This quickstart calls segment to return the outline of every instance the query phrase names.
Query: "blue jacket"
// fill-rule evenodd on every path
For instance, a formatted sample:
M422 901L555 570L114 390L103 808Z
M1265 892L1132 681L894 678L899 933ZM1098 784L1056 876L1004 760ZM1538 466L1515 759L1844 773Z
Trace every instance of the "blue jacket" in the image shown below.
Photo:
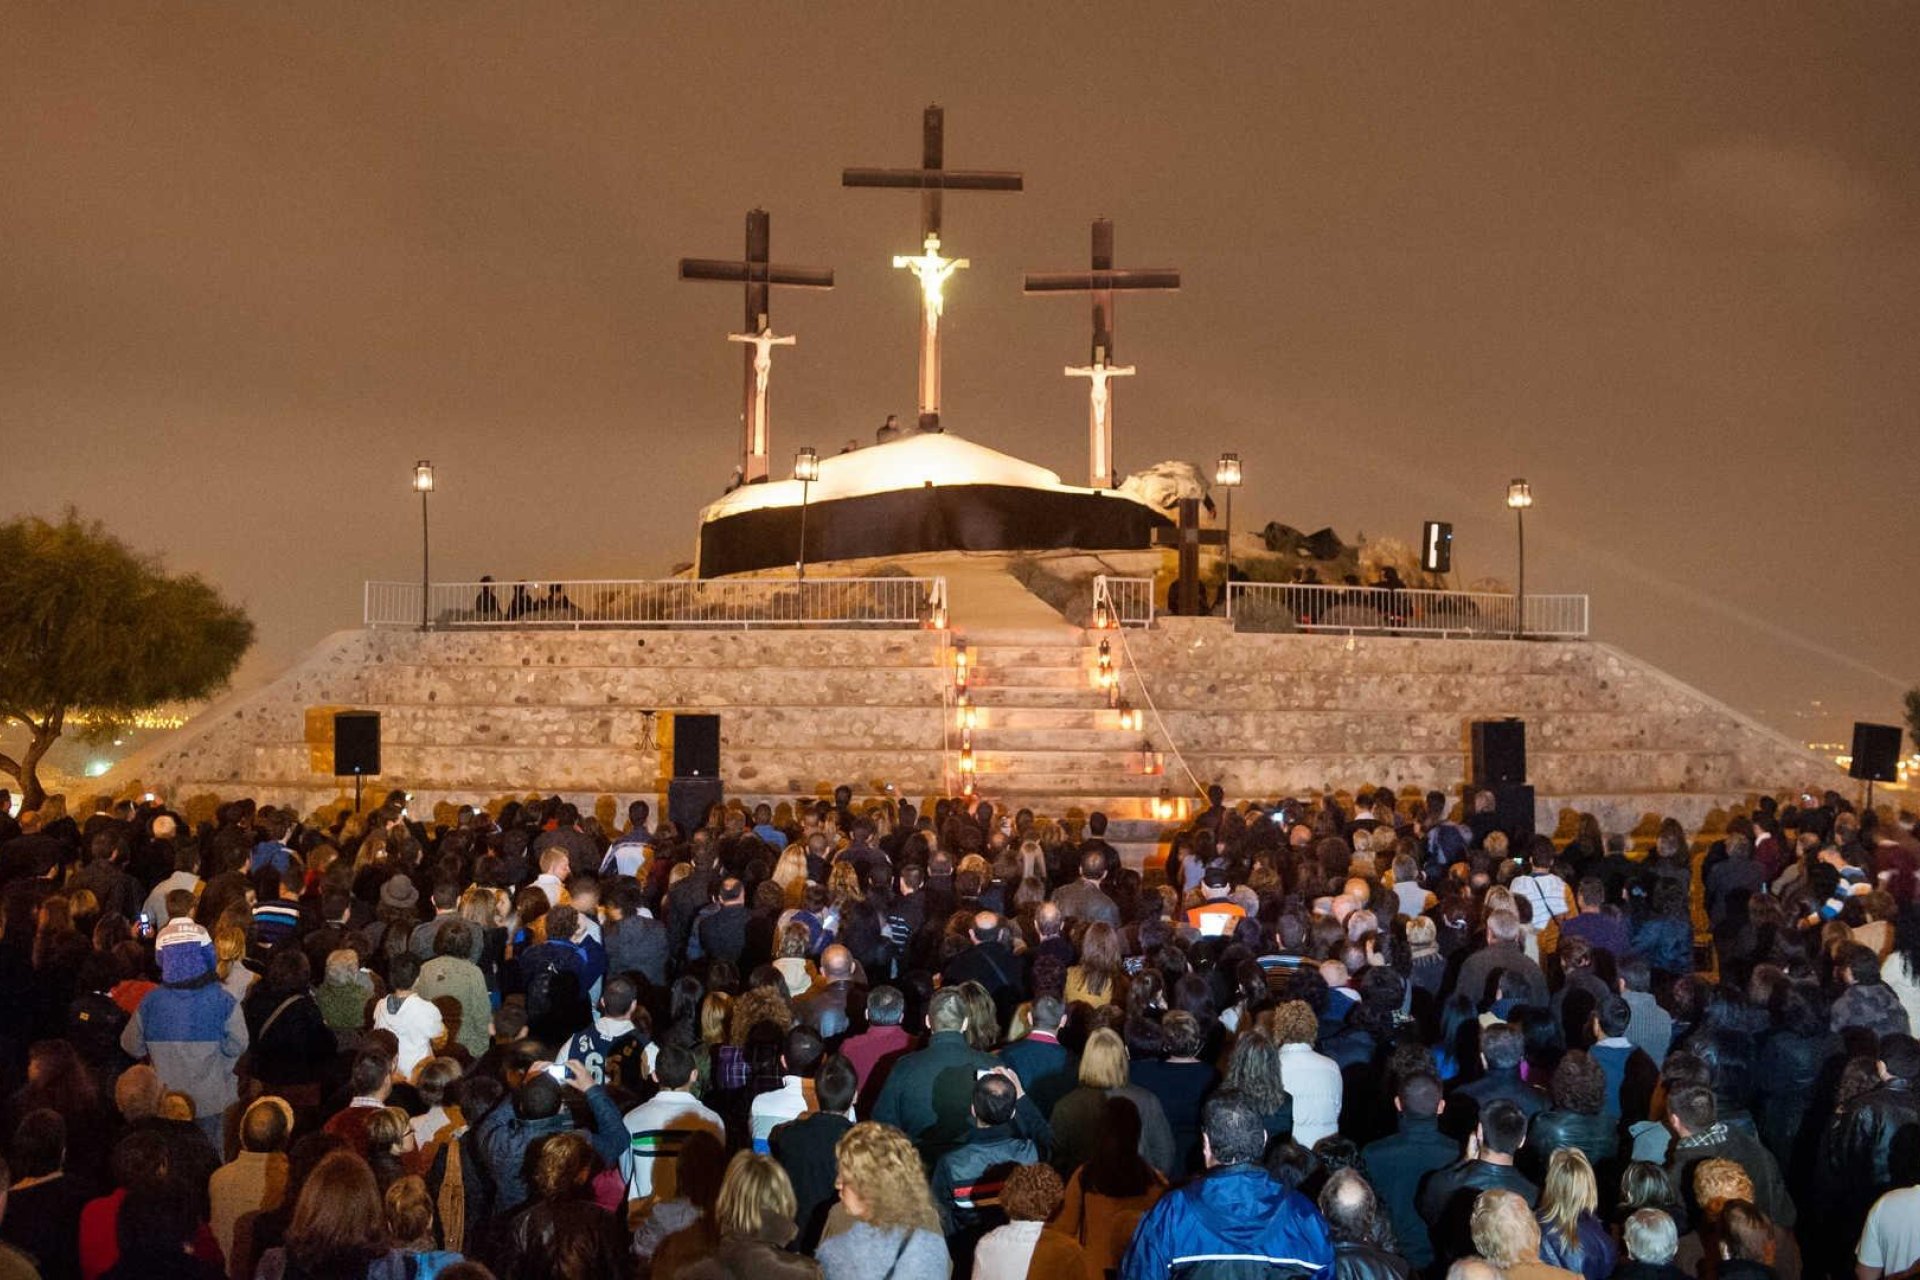
M577 1128L570 1110L564 1103L556 1115L536 1120L522 1120L515 1114L511 1097L475 1126L476 1144L494 1188L494 1212L508 1214L526 1203L530 1194L526 1179L526 1157L529 1149L542 1139ZM597 1085L584 1094L593 1127L586 1134L599 1158L608 1165L619 1165L628 1150L629 1138L620 1109L605 1088Z
M1215 1169L1163 1197L1141 1222L1120 1267L1120 1280L1333 1280L1334 1252L1325 1220L1308 1200L1271 1179L1257 1164L1239 1164Z
M122 1031L121 1048L135 1060L149 1056L164 1088L188 1094L199 1117L217 1116L236 1101L239 1093L233 1068L248 1046L249 1036L240 1004L220 983L214 973L215 958L210 944L185 942L156 949L164 984L147 993Z

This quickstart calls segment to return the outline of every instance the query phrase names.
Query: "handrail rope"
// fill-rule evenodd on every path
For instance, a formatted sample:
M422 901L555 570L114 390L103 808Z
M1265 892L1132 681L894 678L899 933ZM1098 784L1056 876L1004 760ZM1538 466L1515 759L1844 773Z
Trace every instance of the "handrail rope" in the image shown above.
M1121 640L1121 647L1143 696L1168 747L1188 777L1197 797L1204 798L1208 795L1205 787L1191 768L1167 727L1128 643L1124 626L1114 629Z

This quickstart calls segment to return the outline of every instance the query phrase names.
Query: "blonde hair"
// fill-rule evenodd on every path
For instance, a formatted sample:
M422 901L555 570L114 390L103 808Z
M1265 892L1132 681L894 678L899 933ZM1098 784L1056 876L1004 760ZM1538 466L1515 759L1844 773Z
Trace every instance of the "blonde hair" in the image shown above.
M365 1139L369 1152L396 1151L406 1136L408 1125L407 1113L397 1108L383 1107L367 1118L365 1126Z
M1410 948L1420 950L1435 947L1437 933L1434 921L1427 916L1416 916L1408 919L1406 926L1406 939Z
M861 1219L878 1228L899 1227L941 1232L940 1220L932 1201L926 1173L913 1144L900 1130L875 1122L862 1122L851 1127L837 1142L835 1152L840 1181L853 1187L866 1209Z
M1118 1033L1109 1028L1100 1028L1089 1036L1081 1060L1078 1079L1081 1085L1104 1089L1118 1088L1128 1083L1129 1060L1124 1042Z
M247 935L243 929L229 925L223 925L217 929L214 938L214 947L217 960L216 974L222 981L228 977L235 963L243 959L247 946Z
M1471 1217L1471 1236L1474 1246L1486 1261L1504 1270L1526 1262L1537 1260L1540 1242L1539 1224L1523 1198L1511 1191L1492 1189L1481 1193L1475 1203Z
M1717 1217L1726 1203L1732 1200L1754 1201L1755 1189L1750 1177L1739 1163L1722 1157L1700 1161L1693 1169L1693 1186L1696 1198L1702 1210L1710 1217Z
M725 1040L725 1030L733 1003L733 997L725 992L712 992L705 997L700 1005L699 1020L700 1039L702 1044L719 1044Z
M742 1150L733 1157L727 1168L716 1206L716 1223L722 1235L755 1239L771 1239L782 1225L791 1237L797 1204L788 1173L773 1157Z
M1539 1215L1543 1230L1555 1231L1568 1249L1577 1249L1579 1245L1579 1221L1584 1214L1592 1214L1599 1203L1597 1180L1586 1155L1579 1148L1563 1147L1553 1151L1550 1156L1539 1202Z

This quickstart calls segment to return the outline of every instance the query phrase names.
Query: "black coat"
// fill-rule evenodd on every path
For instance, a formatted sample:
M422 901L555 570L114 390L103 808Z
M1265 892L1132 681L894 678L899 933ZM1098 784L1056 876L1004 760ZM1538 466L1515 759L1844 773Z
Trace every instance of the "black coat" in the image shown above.
M1911 1081L1893 1079L1853 1099L1829 1126L1823 1164L1843 1206L1862 1212L1887 1190L1910 1183L1920 1169L1920 1093Z
M852 1122L842 1115L815 1112L774 1128L769 1140L770 1152L789 1175L795 1197L799 1247L810 1253L819 1240L829 1210L837 1201L835 1144L852 1126Z
M1481 1192L1491 1189L1511 1190L1523 1196L1530 1208L1537 1203L1539 1189L1516 1168L1479 1159L1465 1160L1429 1175L1421 1189L1417 1208L1428 1226L1437 1262L1449 1262L1476 1254L1471 1233L1472 1209Z
M1413 1269L1407 1260L1378 1246L1352 1242L1335 1242L1335 1280L1411 1280Z
M1401 1115L1398 1133L1369 1144L1364 1150L1365 1165L1381 1209L1388 1216L1402 1254L1417 1267L1424 1268L1432 1262L1433 1252L1428 1226L1416 1207L1422 1182L1428 1175L1451 1166L1461 1159L1461 1144L1441 1132L1438 1117L1416 1117Z

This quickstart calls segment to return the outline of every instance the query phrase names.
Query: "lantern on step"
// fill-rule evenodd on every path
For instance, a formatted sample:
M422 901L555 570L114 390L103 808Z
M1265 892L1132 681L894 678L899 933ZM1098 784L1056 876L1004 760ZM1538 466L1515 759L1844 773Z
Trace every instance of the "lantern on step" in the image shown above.
M964 693L968 686L969 666L967 654L965 648L957 648L954 653L954 679L956 689Z
M977 770L974 752L970 743L962 745L959 760L959 767L963 777L971 777Z
M1100 599L1095 603L1093 625L1096 630L1109 630L1114 629L1114 618L1110 604L1104 599Z
M1144 774L1150 776L1158 776L1164 774L1164 758L1149 739L1141 743L1141 767Z
M1174 805L1168 788L1162 787L1152 804L1153 816L1160 821L1171 821L1174 815Z
M1128 700L1121 698L1118 704L1120 726L1124 731L1139 732L1144 729L1144 713L1139 709L1134 707Z
M959 700L959 727L964 731L970 731L977 726L977 709L963 693Z

